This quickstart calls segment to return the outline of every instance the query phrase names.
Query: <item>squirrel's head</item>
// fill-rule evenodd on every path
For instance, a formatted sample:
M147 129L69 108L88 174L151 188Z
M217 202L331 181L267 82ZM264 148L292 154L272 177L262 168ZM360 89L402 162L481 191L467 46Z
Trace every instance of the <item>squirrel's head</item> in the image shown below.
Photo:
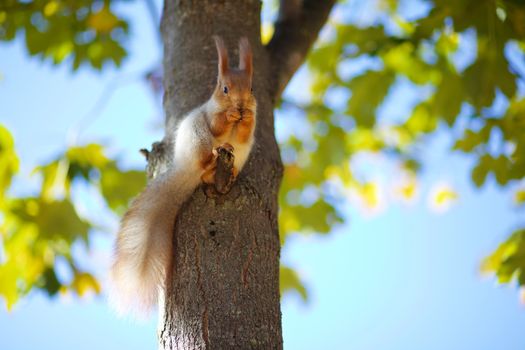
M228 53L223 41L220 37L214 36L218 54L218 74L217 85L213 96L218 105L226 114L228 120L232 122L239 122L245 120L249 120L255 118L256 101L253 95L252 86L253 65L252 60L252 51L248 39L244 37L239 40L239 64L238 68L229 68Z

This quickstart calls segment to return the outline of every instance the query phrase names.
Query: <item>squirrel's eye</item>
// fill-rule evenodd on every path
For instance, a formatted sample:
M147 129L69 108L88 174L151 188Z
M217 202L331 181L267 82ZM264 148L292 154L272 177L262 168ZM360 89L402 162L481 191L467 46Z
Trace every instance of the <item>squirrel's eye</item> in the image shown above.
M224 86L224 90L223 88L224 94L228 94L228 87L226 86Z

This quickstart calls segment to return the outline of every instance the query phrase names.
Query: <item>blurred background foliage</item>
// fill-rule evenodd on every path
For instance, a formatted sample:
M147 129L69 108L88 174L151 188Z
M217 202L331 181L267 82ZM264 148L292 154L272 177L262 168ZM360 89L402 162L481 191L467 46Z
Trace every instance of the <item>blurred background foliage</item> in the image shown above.
M104 64L112 62L118 66L127 53L124 47L128 33L128 23L125 19L120 17L111 10L109 1L91 0L37 0L31 1L3 0L0 6L0 40L12 40L19 35L23 35L27 49L29 55L36 56L44 60L48 60L55 64L65 62L72 65L72 69L78 69L82 64L87 64L96 69L102 69Z
M282 156L286 169L280 195L280 228L282 244L291 234L329 233L342 219L338 206L352 200L371 212L379 207L385 190L374 181L373 172L360 165L362 155L383 154L405 180L401 183L388 183L389 189L400 200L409 201L418 194L418 177L426 163L418 154L436 132L445 130L451 137L450 152L463 152L477 159L471 173L472 184L481 188L492 176L499 186L515 186L515 205L523 208L525 196L525 3L519 0L446 0L420 1L425 11L410 18L401 16L397 1L381 0L377 24L362 26L347 17L350 1L341 1L307 60L311 89L299 100L286 92L277 109L299 117L305 131L280 137ZM101 228L80 214L74 200L76 184L83 184L100 194L106 207L121 215L129 201L146 184L143 171L123 171L115 159L109 159L101 144L73 145L50 161L35 168L33 174L40 179L40 190L31 196L21 197L9 192L9 187L20 166L13 139L6 128L0 126L0 208L1 212L0 293L9 307L33 289L43 289L50 295L69 290L81 296L88 291L100 292L100 282L88 271L79 267L71 251L74 244L90 245L90 231ZM52 63L70 65L74 71L83 65L99 70L108 64L120 65L127 54L126 44L130 23L114 9L116 1L82 0L5 0L0 3L0 41L23 37L29 54ZM525 227L518 228L481 265L481 271L495 274L500 283L516 282L525 286ZM411 112L394 118L381 118L381 108L394 90L407 85L416 92ZM295 290L306 300L307 292L295 270L281 266L281 291ZM430 199L437 209L447 207L460 195L449 186L440 186L432 193ZM268 42L272 32L272 23L263 23L262 40ZM70 278L59 278L56 269L58 264L68 267ZM276 9L276 0L264 3Z

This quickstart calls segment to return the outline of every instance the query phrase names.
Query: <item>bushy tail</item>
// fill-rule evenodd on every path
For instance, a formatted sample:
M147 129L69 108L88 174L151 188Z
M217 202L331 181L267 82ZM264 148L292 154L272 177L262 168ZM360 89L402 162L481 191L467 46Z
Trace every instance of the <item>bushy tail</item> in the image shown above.
M111 272L111 279L110 302L120 314L132 314L138 317L147 315L157 303L159 288L164 287L167 265L169 264L172 244L172 236L176 215L181 206L191 195L200 182L199 176L189 171L174 169L155 178L133 202L122 219L115 248L115 254Z

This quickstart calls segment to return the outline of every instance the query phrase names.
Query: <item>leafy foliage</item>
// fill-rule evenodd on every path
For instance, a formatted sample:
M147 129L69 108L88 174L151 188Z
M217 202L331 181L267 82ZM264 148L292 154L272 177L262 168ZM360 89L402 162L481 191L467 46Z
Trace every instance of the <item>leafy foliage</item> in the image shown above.
M450 146L451 151L467 153L476 159L471 174L473 184L480 188L493 178L499 186L514 186L525 177L525 101L523 88L525 53L525 3L515 0L482 1L468 0L438 0L418 2L428 12L416 19L406 20L396 1L383 0L386 6L380 8L375 22L362 26L349 16L339 16L328 24L326 33L308 57L308 71L311 81L310 97L306 101L283 100L279 108L302 116L300 129L306 132L289 134L280 141L286 169L280 195L280 227L282 243L293 233L328 233L343 218L336 208L338 204L354 198L371 211L381 206L382 188L356 164L362 154L383 154L393 161L405 180L394 190L401 200L411 200L418 191L417 175L424 163L418 156L418 151L432 133L446 129L454 139ZM77 242L89 248L89 232L97 225L81 216L72 195L75 184L87 184L101 193L109 208L121 214L130 199L145 184L142 172L121 170L116 162L107 157L102 146L94 144L69 149L52 161L35 169L34 173L42 179L39 193L21 199L9 196L7 190L19 168L13 141L6 128L0 128L0 188L1 230L4 255L0 257L0 294L11 304L35 287L54 295L63 290L71 290L81 295L89 291L99 292L100 287L94 277L79 265L71 253L71 246ZM108 61L119 65L126 54L124 46L128 32L128 22L116 14L113 2L97 0L5 0L0 5L0 40L11 40L23 32L28 53L57 64L67 60L75 70L84 63L100 70ZM524 286L523 269L524 231L521 227L484 262L482 270L495 273L502 284L515 279ZM383 117L382 110L395 88L406 83L418 93L409 113L393 120ZM281 291L295 290L305 299L306 291L297 273L288 267L281 266ZM436 188L432 195L436 207L444 208L459 196L450 187ZM518 186L514 200L522 209L525 198L524 186ZM67 281L56 270L61 261L73 272ZM342 14L351 13L349 1L339 3ZM274 30L264 24L263 35L266 43ZM350 67L364 67L356 72Z
M4 0L0 5L0 40L13 40L19 32L24 32L26 46L29 54L45 60L51 60L55 65L68 59L74 70L86 63L97 69L101 69L106 62L112 62L118 66L127 53L123 46L128 34L128 25L127 21L117 16L111 9L109 1L93 0L36 0L32 1L12 0Z
M516 279L520 285L525 285L525 230L522 229L515 232L488 257L484 261L482 265L482 272L495 273L499 283L508 283L515 279Z
M299 294L303 301L307 301L307 293L306 289L303 285L296 271L290 268L285 266L280 266L280 291L282 296L286 292L291 291L295 291Z
M145 176L143 172L133 171L124 171L118 167L117 163L106 156L102 145L94 144L72 147L47 164L35 168L32 175L41 177L40 191L32 196L22 197L12 197L5 191L18 170L18 161L10 133L0 124L1 163L0 169L3 199L0 203L2 218L0 229L3 246L3 255L0 266L0 295L4 297L9 308L22 296L26 294L33 288L42 289L52 296L62 292L71 291L81 296L90 291L100 293L100 286L96 278L79 263L71 252L73 244L81 244L89 249L90 243L89 230L96 228L96 223L84 218L80 213L72 197L72 189L76 183L81 182L100 191L109 207L119 213L123 211L128 202L145 184ZM71 277L64 276L56 271L59 265L65 266Z
M330 186L337 185L340 193L357 195L365 206L373 209L379 202L378 187L369 179L369 172L361 172L356 163L362 153L383 154L398 164L398 172L412 179L424 164L418 157L418 151L429 135L438 130L449 130L450 135L457 135L450 149L472 155L476 160L471 175L474 185L481 188L491 177L501 186L513 186L525 178L525 101L523 88L525 53L525 3L518 1L435 0L419 3L429 7L428 13L415 20L405 20L396 2L387 1L375 23L361 27L348 18L331 22L325 36L308 56L308 67L312 82L309 101L301 104L292 99L283 101L282 108L290 108L304 115L302 127L310 131L300 138L293 134L284 140L282 146L286 168L281 197L281 234L285 237L291 233L308 231L327 232L339 218L334 206L347 198L335 198ZM393 89L401 83L409 85L417 97L409 114L392 120L382 118L381 110ZM505 259L492 257L489 271L495 271L501 282L508 282L514 274L506 274L500 271L518 270L520 249L507 249ZM315 206L301 206L290 200L290 194L301 193L312 188L317 189ZM440 207L456 199L457 195L452 189L444 188L433 194L435 205ZM521 241L515 233L503 246L521 246ZM355 73L349 67L360 65L365 60L371 64ZM350 4L342 3L340 13L351 14ZM516 202L524 203L522 188L516 194ZM403 193L409 196L414 195L414 187L408 186ZM518 278L519 285L525 285L525 279Z

